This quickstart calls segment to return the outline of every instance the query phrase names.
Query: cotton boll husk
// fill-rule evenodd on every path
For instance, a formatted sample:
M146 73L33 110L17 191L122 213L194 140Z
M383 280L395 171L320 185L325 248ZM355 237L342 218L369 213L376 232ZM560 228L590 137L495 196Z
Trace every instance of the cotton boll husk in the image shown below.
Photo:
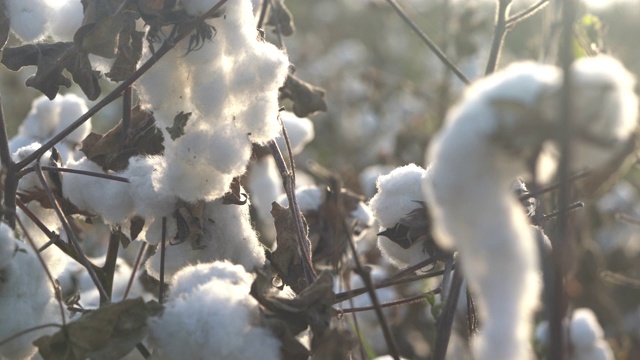
M422 207L417 201L423 201L422 184L422 178L428 171L414 164L410 164L395 169L387 175L380 176L376 182L377 186L378 192L369 202L369 206L375 216L379 221L382 228L392 228L404 217L416 209Z
M236 267L227 270L223 268L234 266L228 263L218 263L210 266L218 268L213 272L225 274L237 274L236 279L242 277L242 281L229 280L228 276L203 278L200 275L207 275L211 272L193 272L187 267L176 275L174 282L176 288L185 289L191 284L198 284L188 292L183 292L170 298L160 316L149 319L150 334L149 339L151 346L156 348L158 359L250 359L254 358L280 360L280 341L267 329L261 327L260 313L257 301L249 295L250 289L249 274L241 275Z
M139 156L130 158L128 168L120 175L129 179L130 189L130 194L133 200L134 208L136 214L144 218L160 218L173 213L177 200L176 196L159 190L156 173L165 171L166 164L163 158L159 156L145 157Z
M48 25L49 35L56 41L73 41L75 33L81 26L84 18L83 7L81 1L71 0L62 1L58 0L50 2L53 7L53 12Z
M279 113L284 124L291 147L293 155L299 154L309 142L313 140L314 136L314 126L312 121L307 118L300 118L288 111L283 111ZM285 140L283 136L279 135L276 139L277 144L281 151L286 153L286 149L287 149Z
M569 331L571 344L577 348L588 348L595 344L596 340L603 338L603 332L593 311L587 308L581 308L574 310Z
M11 31L24 42L32 42L40 39L46 36L47 26L48 21L51 17L52 9L47 1L39 0L9 0L6 4L6 10L10 20Z
M231 263L227 261L217 261L212 263L197 264L192 266L186 267L172 278L169 300L173 300L185 296L214 279L223 281L234 285L238 285L250 287L253 281L253 276L245 270L242 266Z
M133 200L130 194L130 187L128 183L95 177L81 174L67 173L62 173L63 195L76 206L81 209L100 216L108 223L115 224L123 221L130 216L133 210L134 206ZM104 174L102 168L98 165L85 157L76 162L74 161L67 163L66 167L70 169L82 170L100 174Z
M0 339L4 339L26 329L47 323L61 323L60 311L54 295L53 284L50 283L42 266L36 255L30 247L15 238L11 229L6 224L0 223L0 248L9 249L11 257L9 262L4 261L4 266L0 269L0 273L3 280L0 286L0 320ZM0 346L0 358L7 359L25 359L33 355L38 350L31 344L34 340L43 335L55 332L56 328L48 328L28 333Z

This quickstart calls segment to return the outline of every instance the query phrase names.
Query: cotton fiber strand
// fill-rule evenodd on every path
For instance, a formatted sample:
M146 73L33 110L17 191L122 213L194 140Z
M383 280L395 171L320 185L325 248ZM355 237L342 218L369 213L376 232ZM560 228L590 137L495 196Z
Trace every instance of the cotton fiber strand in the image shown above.
M150 332L149 342L156 351L154 355L159 359L229 359L233 360L252 359L259 359L273 360L280 359L280 341L267 329L261 326L260 312L256 300L250 295L251 275L242 272L238 267L226 262L218 262L211 264L202 264L194 271L191 266L177 273L173 281L175 288L192 290L172 292L162 314L149 320Z
M54 295L53 284L50 283L42 266L32 249L14 237L13 232L6 224L0 222L0 248L9 252L0 254L0 318L0 339L4 339L21 331L40 325L48 323L61 323L60 311ZM0 358L18 360L28 358L35 354L37 350L32 344L35 339L43 335L55 332L56 328L49 328L28 333L0 346Z
M10 27L12 32L24 42L30 42L38 40L46 36L48 19L49 21L52 10L47 0L8 0L6 3L7 14L10 20Z

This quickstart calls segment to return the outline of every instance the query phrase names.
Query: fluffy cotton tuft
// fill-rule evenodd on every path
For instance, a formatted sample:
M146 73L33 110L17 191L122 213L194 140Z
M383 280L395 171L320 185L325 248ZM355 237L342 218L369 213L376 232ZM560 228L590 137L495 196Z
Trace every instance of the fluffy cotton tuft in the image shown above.
M120 223L130 216L134 206L132 198L130 194L130 185L127 183L80 174L68 173L62 173L63 195L79 208L93 214L100 215L108 223ZM85 157L76 162L73 160L67 163L66 168L86 171L99 174L104 174L102 168L98 165Z
M159 127L164 130L172 126L174 118L179 112L191 113L183 136L174 140L165 132L165 159L168 166L155 174L155 181L161 190L190 202L202 199L210 201L223 196L233 178L243 174L251 155L251 142L265 143L278 135L278 88L283 84L289 65L286 55L271 44L258 40L254 22L251 2L247 0L230 1L224 6L225 16L209 20L209 24L215 27L217 35L210 41L205 41L203 47L187 54L188 40L184 41L157 63L136 85L142 102L152 108ZM186 0L181 3L190 15L202 14L217 2L205 0ZM152 55L150 49L144 48L143 61Z
M75 33L81 26L83 22L84 16L83 6L81 1L73 0L54 0L50 2L53 7L53 13L49 20L50 22L48 26L49 34L55 41L73 41Z
M149 342L156 351L154 355L159 359L258 359L275 360L280 358L280 342L270 330L261 326L260 311L256 300L250 295L251 277L248 273L242 273L241 268L225 262L202 265L195 271L190 266L175 275L174 282L176 289L192 289L188 291L172 292L162 314L149 320L150 331Z
M293 155L299 154L309 142L313 140L315 134L313 122L307 118L300 118L288 111L281 111L280 115L286 129ZM281 135L275 139L281 151L286 152L287 147L284 137Z
M0 250L4 250L0 256L0 320L0 339L4 339L21 331L43 324L61 322L61 314L54 295L53 284L50 283L42 266L33 250L14 237L13 232L6 224L0 222ZM49 328L28 333L0 346L0 359L21 359L30 358L38 350L31 344L35 339L48 333L54 332L56 328Z
M277 200L283 191L282 181L274 160L271 156L267 156L256 161L251 167L247 179L248 188L250 192L253 206L257 209L258 215L263 222L272 222L273 219L270 213L272 202Z
M40 39L46 36L47 26L48 21L51 15L52 9L48 2L44 0L8 0L6 3L7 14L10 20L10 27L12 32L24 42L32 42Z
M174 238L177 234L177 223L174 217L167 218L167 232L165 262L165 275L170 277L184 267L191 265L219 260L227 260L235 264L242 265L247 271L251 271L256 267L261 267L265 261L264 249L259 241L251 223L248 204L242 205L224 205L222 198L205 204L204 213L202 220L204 224L204 233L200 244L204 248L197 249L188 241L177 244ZM157 244L161 239L162 224L160 219L156 219L147 230L147 240L153 244ZM148 273L158 279L159 276L161 254L159 250L146 264Z

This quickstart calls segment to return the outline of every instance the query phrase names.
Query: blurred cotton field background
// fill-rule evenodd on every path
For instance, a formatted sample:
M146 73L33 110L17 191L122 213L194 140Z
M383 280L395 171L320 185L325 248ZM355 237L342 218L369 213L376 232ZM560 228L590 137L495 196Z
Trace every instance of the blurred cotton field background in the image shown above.
M581 1L569 12L560 1L370 0L229 0L219 7L215 0L67 0L4 0L0 32L8 34L0 68L0 92L8 142L0 141L5 214L0 229L0 359L529 359L640 359L640 173L637 163L637 79L640 73L638 1ZM396 2L449 60L443 62L392 8ZM496 28L504 33L504 47L495 47ZM507 23L500 25L500 10L508 9ZM89 122L73 123L91 112ZM564 132L567 118L571 119L571 132Z

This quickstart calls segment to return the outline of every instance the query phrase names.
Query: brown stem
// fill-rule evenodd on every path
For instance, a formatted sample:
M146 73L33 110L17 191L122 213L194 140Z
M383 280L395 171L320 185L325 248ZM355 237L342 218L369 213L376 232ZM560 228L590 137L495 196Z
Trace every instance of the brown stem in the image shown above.
M498 0L498 7L491 49L489 54L489 58L485 72L485 76L494 72L498 64L507 28L506 27L506 20L512 0Z

